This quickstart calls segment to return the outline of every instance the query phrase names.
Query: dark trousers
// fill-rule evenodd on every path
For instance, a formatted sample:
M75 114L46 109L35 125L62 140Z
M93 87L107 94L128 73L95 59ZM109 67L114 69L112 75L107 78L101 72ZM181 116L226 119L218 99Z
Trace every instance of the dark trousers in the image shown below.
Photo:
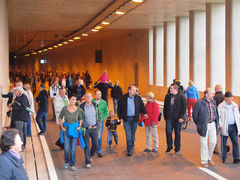
M32 136L31 129L31 115L29 115L27 125L27 134L28 136Z
M85 143L84 154L85 152L85 158L86 164L91 164L91 160L90 159L95 153L97 149L98 135L97 128L93 128L95 129L86 129L85 136L83 132L83 139ZM92 145L91 147L91 151L90 148L90 139L91 138Z
M239 158L239 152L238 137L238 133L236 124L232 125L229 125L228 128L228 133L232 143L233 149L232 153L233 155L234 160L240 159ZM222 148L221 146L222 152L222 159L224 162L227 158L227 148L226 144L228 139L228 136L223 136L222 134L221 139L222 143L221 144Z
M19 134L23 143L24 148L26 144L26 122L22 121L15 121L15 127L19 132Z
M127 151L132 153L133 151L135 140L135 135L137 127L137 124L135 120L135 117L127 117L127 121L125 122L124 123L124 127L126 135L127 147Z
M174 142L175 150L176 152L180 151L181 141L181 123L178 122L173 119L168 119L170 120L166 120L166 133L167 145L168 149L172 149L173 147L173 141L172 136L173 130L174 128L175 137Z
M46 131L47 121L47 112L38 111L36 118L37 123L41 131L44 132ZM41 120L42 118L42 122Z

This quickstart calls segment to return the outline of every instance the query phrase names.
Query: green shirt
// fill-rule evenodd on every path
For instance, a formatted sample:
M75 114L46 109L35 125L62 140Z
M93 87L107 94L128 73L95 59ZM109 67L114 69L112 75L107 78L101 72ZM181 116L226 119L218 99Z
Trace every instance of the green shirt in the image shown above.
M98 107L100 111L101 116L101 120L104 121L108 116L109 115L107 103L102 99L101 99L98 105ZM96 103L96 99L91 100Z
M79 121L83 121L83 117L82 112L80 108L76 108L78 109L76 111L72 113L68 111L67 106L63 107L59 116L59 119L62 120L64 116L65 120L65 122L71 124L73 124L77 122L77 121L81 122Z

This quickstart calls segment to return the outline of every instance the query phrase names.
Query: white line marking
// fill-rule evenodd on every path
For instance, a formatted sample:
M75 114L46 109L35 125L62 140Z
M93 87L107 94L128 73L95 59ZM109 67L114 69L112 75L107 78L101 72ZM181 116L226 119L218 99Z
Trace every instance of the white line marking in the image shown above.
M227 180L227 179L221 176L210 170L206 168L198 167L199 169L208 174L219 180Z

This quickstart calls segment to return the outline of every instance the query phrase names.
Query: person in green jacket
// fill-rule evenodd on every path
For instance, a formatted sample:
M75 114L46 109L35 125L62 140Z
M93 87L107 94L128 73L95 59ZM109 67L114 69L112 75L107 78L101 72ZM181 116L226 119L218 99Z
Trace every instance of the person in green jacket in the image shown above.
M104 121L108 116L109 115L107 103L102 99L101 98L102 95L100 90L96 90L94 94L95 94L95 99L93 99L93 103L94 101L98 107L100 111L102 123L99 124L98 139L97 151L95 152L97 153L99 158L101 158L103 156L102 153L102 135L103 131Z

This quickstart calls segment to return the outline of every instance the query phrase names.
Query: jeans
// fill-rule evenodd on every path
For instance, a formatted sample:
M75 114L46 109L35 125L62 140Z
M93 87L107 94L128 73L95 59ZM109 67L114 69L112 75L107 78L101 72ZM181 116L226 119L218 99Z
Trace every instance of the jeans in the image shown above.
M232 125L229 125L228 128L228 133L232 143L233 148L233 152L232 152L234 160L240 159L239 158L239 153L238 136L237 128L236 124ZM228 136L221 136L222 144L221 142L222 147L221 145L222 153L222 159L224 162L227 158L227 148L226 144L227 142Z
M118 99L114 98L113 98L113 103L114 109L114 113L117 114L117 109Z
M102 152L102 137L104 122L103 121L99 123L97 124L99 124L98 133L97 148L96 152L97 154L101 154Z
M166 120L166 131L167 145L168 149L172 149L173 147L173 141L172 137L173 129L174 129L175 138L174 141L175 150L176 152L180 151L181 141L181 124L183 123L178 123L180 122L173 120L175 119L168 119L170 120Z
M83 133L83 139L85 143L84 154L85 152L85 158L86 164L91 164L91 162L90 158L95 154L97 147L97 141L98 135L97 128L93 128L95 129L86 129L85 136L83 132L82 135ZM90 139L91 138L92 145L91 147L91 151L90 148Z
M30 114L28 119L27 126L27 134L28 136L32 136L31 129L31 116Z
M206 137L200 136L201 148L201 163L203 164L207 164L209 159L210 161L212 158L213 152L216 144L217 138L216 131L216 127L215 122L211 122L213 123L208 123ZM209 140L209 148L208 145L208 138Z
M66 129L67 130L63 132L64 138L64 151L65 163L70 163L70 167L75 166L76 158L76 149L78 138L73 138L68 136L68 130Z
M125 122L124 123L124 127L126 136L127 146L127 151L132 153L133 151L135 140L135 135L137 127L137 124L135 120L135 117L127 117L127 121Z
M108 133L107 142L109 145L112 145L112 137L113 135L116 144L118 144L118 136L116 131L110 131L109 129Z
M38 111L36 118L37 123L41 131L44 132L46 131L47 121L47 112ZM41 120L42 118L42 122Z

